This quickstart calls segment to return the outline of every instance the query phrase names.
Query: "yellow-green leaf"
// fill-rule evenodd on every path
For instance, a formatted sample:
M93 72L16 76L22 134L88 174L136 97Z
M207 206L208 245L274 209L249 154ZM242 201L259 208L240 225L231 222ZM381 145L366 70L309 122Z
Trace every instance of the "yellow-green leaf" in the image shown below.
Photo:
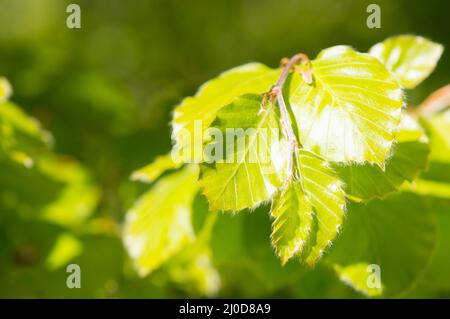
M202 163L199 182L209 202L210 210L237 211L247 208L253 208L272 197L282 182L284 171L284 164L287 157L287 149L282 136L277 107L271 103L266 107L266 111L259 114L262 97L258 95L248 94L240 97L220 111L212 125L224 137L224 141L213 141L210 145L217 143L218 147L224 150L223 156L212 163ZM229 134L234 129L236 134Z
M47 150L52 139L50 134L42 129L38 121L27 115L19 108L10 102L0 103L0 159L7 158L28 167L34 164L33 156L40 152Z
M430 137L430 146L431 148L430 159L434 161L439 162L450 163L450 110L446 111L438 114L436 114L432 117L422 118L422 122Z
M158 156L155 161L133 172L131 179L135 181L138 181L146 183L151 183L161 176L165 171L178 168L182 166L183 162L174 161L171 155Z
M429 152L428 139L425 134L424 131L414 119L406 114L403 114L400 129L396 136L397 144L394 145L393 155L387 160L385 170L381 170L378 166L367 164L341 165L334 165L334 168L346 185L345 192L350 198L357 201L366 201L376 197L381 198L388 194L398 190L402 185L406 181L412 182L423 169L425 169Z
M369 53L377 58L381 61L395 74L402 86L408 89L414 88L432 73L443 52L443 46L419 36L407 35L403 35L389 38L382 42L375 45L370 49Z
M274 246L283 264L295 255L301 253L304 246L310 240L310 246L306 256L306 263L313 265L319 259L325 249L335 237L343 221L345 209L345 199L342 183L323 159L309 151L301 150L296 154L296 169L294 181L273 200L271 214L274 218L271 237ZM315 232L311 234L313 227Z
M274 219L272 226L272 230L271 239L277 253L283 265L296 254L300 253L309 236L313 222L313 208L299 182L294 182L285 189L273 199L271 211L271 215Z
M2 103L4 102L11 96L12 92L12 88L9 82L6 78L2 77L0 77L0 103Z
M40 217L47 221L68 227L80 226L89 218L96 208L100 198L100 189L95 185L89 172L85 167L78 162L70 158L61 156L49 156L38 159L36 166L38 170L55 181L61 183L59 196L52 202L42 208Z
M200 152L194 151L195 147L201 146L204 131L208 128L213 121L217 113L221 108L230 103L242 94L251 93L259 94L268 91L276 81L280 71L279 69L272 69L260 63L249 63L244 65L234 68L223 73L216 78L202 85L195 96L185 98L175 109L172 122L172 139L174 140L176 150L185 160L192 161L198 161L202 160Z
M402 91L397 81L380 61L371 55L357 52L346 46L336 46L322 51L312 63L313 83L309 84L297 77L298 84L291 84L290 103L298 126L301 143L305 148L313 151L330 161L349 163L373 163L384 169L385 161L390 152L400 120L401 109L403 104Z
M171 174L157 182L152 189L143 195L127 213L124 234L124 243L140 275L145 276L157 268L172 256L177 253L187 244L194 240L195 236L191 220L193 200L198 190L196 183L198 172L198 166L190 165L177 172Z

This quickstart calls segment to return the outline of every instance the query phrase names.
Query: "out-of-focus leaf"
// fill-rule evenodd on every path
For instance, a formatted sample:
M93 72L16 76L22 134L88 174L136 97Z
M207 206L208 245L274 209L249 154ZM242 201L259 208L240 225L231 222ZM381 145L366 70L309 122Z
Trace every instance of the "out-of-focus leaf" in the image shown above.
M10 84L6 78L2 77L0 77L0 103L2 103L4 102L11 96L12 92L12 88Z
M368 280L370 275L372 275L371 267L372 266L365 262L361 262L346 266L343 266L336 264L333 265L334 270L342 281L357 291L366 295L370 297L374 297L382 295L383 290L383 285L380 281L380 285L378 288L374 285L368 285Z
M244 65L234 68L223 73L216 78L202 85L194 97L187 97L175 109L172 123L173 131L172 137L176 144L175 147L183 153L187 151L192 152L195 145L202 145L203 134L213 121L218 111L224 106L229 104L239 96L244 94L251 93L259 94L268 91L276 81L280 71L279 69L272 69L260 63L249 63ZM201 158L196 158L194 149L194 154L190 153L189 160L201 160ZM201 124L201 128L195 131L195 121Z
M413 184L409 185L405 185L404 189L424 196L432 196L438 198L450 198L450 183L446 182L441 182L432 180L424 179L416 179ZM446 171L442 171L442 173L449 174L450 170Z
M166 171L168 170L175 169L181 167L183 163L174 161L170 154L168 155L158 156L155 161L133 172L131 179L137 181L148 183L152 183Z
M431 210L437 215L438 221L438 235L436 248L431 261L424 274L411 293L413 297L423 297L426 293L426 297L435 298L448 297L450 293L450 274L449 270L450 260L450 230L450 199L440 199L429 196L427 200Z
M70 260L82 253L83 247L81 242L77 238L72 235L68 233L64 233L59 236L46 260L47 267L51 270L54 270L67 265Z
M251 298L255 296L268 297L281 297L302 273L307 269L294 262L281 266L280 261L274 253L270 242L271 222L269 215L269 205L262 205L251 212L247 211L240 214L219 214L212 236L211 245L214 263L219 271L221 278L221 291L219 296L232 296L236 298ZM243 286L242 282L252 282Z
M51 137L48 132L42 130L39 123L34 119L28 116L14 104L8 102L0 104L0 160L6 157L27 167L31 167L34 163L33 156L46 150L51 142Z
M419 84L432 73L443 51L443 46L419 36L405 35L388 38L384 41L373 46L369 51L370 54L376 57L388 67L398 79L402 86L408 89L412 89Z
M157 182L152 189L143 195L127 213L124 234L124 243L140 275L145 276L157 268L180 250L187 244L194 240L195 236L192 224L192 204L198 189L196 182L198 174L198 168L194 165L190 165L177 172L171 174Z
M342 188L343 184L323 159L311 152L301 150L296 155L296 169L294 181L274 199L271 211L271 215L275 218L271 238L278 255L283 265L293 256L300 253L308 240L312 241L310 250L305 261L312 266L321 256L323 251L334 238L343 220L345 208L345 196ZM316 221L315 233L311 234L314 221Z
M346 185L345 189L347 196L357 201L366 201L377 197L381 198L397 190L406 181L412 182L419 172L425 168L429 152L428 139L423 130L413 118L404 114L400 125L400 129L396 136L397 143L394 147L393 155L387 160L385 170L381 170L378 166L368 164L340 165L334 165L334 168Z
M226 140L213 142L225 153L213 163L202 163L199 182L209 202L210 210L237 211L247 208L252 208L271 198L282 182L284 171L284 164L287 157L287 148L281 132L281 126L277 107L271 103L267 106L266 111L258 115L261 105L262 96L249 94L240 97L230 104L220 110L215 121L212 123L212 127L218 129ZM229 130L234 128L235 134L230 134Z
M430 209L424 199L416 195L407 193L401 193L389 197L383 200L374 200L366 204L352 204L348 206L347 219L342 233L335 242L326 259L342 278L346 282L362 293L372 296L376 295L391 296L399 294L412 286L424 271L432 256L436 244L437 228L435 215ZM379 265L381 272L381 289L377 291L367 286L367 279L370 274L365 266L374 264Z
M422 118L422 122L430 138L431 153L430 154L430 160L439 162L450 163L450 110L445 111L445 112L437 114L431 117Z
M168 265L168 272L172 280L187 291L190 296L205 296L212 297L218 294L220 287L220 276L213 263L210 249L203 245L194 245L186 249L174 258Z
M44 207L40 213L41 218L65 226L79 226L92 214L96 207L100 198L100 191L93 181L88 171L79 163L67 157L56 157L48 157L41 159L37 162L38 169L47 176L64 185L59 196L56 200Z
M396 80L381 62L371 55L357 52L346 46L335 46L322 51L312 63L313 83L309 84L302 80L297 84L291 83L291 91L289 99L297 124L302 145L312 151L331 161L349 163L373 163L384 169L386 159L390 153L400 121L401 110L403 103L402 91Z
M13 211L23 217L41 219L67 227L76 227L82 225L94 211L100 198L100 192L98 188L93 182L89 172L79 163L71 158L53 155L48 155L37 158L35 167L27 169L13 162L0 163L1 174L0 175L0 195L3 199L0 204L3 209Z

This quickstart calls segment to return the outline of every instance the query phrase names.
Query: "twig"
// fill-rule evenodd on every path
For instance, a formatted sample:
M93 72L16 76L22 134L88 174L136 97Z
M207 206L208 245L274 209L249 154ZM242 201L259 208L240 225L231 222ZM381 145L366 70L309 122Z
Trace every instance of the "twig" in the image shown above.
M428 116L435 114L441 111L450 106L450 83L434 92L425 99L420 106L410 112L414 115Z
M295 54L290 60L283 59L282 63L284 66L281 74L276 83L267 94L271 97L276 99L279 106L282 119L282 125L287 135L290 147L290 153L288 159L286 182L286 184L292 180L293 172L293 156L299 147L299 143L293 130L282 92L284 84L288 76L290 71L300 60L306 64L310 62L308 58L304 53ZM310 83L310 79L311 75L309 70L300 70L303 78L306 82ZM262 103L265 104L265 97Z

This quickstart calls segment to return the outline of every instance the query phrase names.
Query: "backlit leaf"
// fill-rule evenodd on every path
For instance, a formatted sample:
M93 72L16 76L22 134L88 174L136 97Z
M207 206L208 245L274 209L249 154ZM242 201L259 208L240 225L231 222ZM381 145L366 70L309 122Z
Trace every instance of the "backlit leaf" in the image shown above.
M307 149L311 150L328 160L348 163L352 162L361 163L365 162L372 163L384 169L385 161L390 152L400 120L401 109L403 102L402 92L398 83L382 63L369 54L359 53L347 46L336 46L322 51L312 63L313 83L309 84L301 80L299 84L291 84L291 93L289 99L297 124L302 145Z
M100 198L100 190L94 183L92 177L87 169L78 162L68 157L49 156L49 157L40 158L37 162L37 169L45 175L62 185L59 196L54 201L43 207L40 216L44 220L64 226L69 227L81 226L92 214L97 206Z
M34 119L25 114L22 110L12 103L7 102L0 104L0 159L7 158L28 167L34 165L33 156L40 152L45 151L48 147L51 141L51 137L49 133L41 129L40 124Z
M283 264L294 255L299 254L307 241L311 239L310 248L307 253L306 262L312 266L321 256L323 251L335 237L343 221L345 209L345 198L341 182L325 161L312 152L301 150L296 155L297 166L294 181L274 199L271 211L271 215L275 218L271 238L274 246ZM314 227L315 233L310 233ZM315 221L316 227L312 225Z
M249 63L244 65L234 68L223 73L216 78L202 85L195 96L185 98L175 109L172 122L172 137L175 143L175 147L190 161L195 160L201 160L201 153L195 154L193 148L202 144L201 140L204 132L210 125L213 121L217 113L221 108L230 103L242 94L251 93L259 94L268 91L272 85L276 82L277 78L280 73L280 69L272 69L260 63ZM202 126L195 130L196 121ZM184 152L189 152L188 156Z
M11 96L12 92L12 88L10 84L6 78L2 77L0 77L0 103L2 103L4 102Z
M438 114L436 114L432 117L422 118L422 122L427 132L430 137L430 144L431 148L430 159L437 162L450 163L450 110L446 111Z
M157 268L172 256L177 253L187 244L194 240L195 236L191 221L192 210L191 206L198 189L196 183L198 168L192 165L169 175L156 183L152 189L143 195L127 213L124 234L124 243L140 275L145 276Z
M375 45L370 49L369 53L377 58L381 61L395 74L402 86L409 89L413 88L419 84L432 73L443 51L443 46L419 36L405 35L388 38L382 42Z
M240 97L232 103L221 109L211 126L220 131L224 141L216 140L208 145L217 145L219 150L223 150L224 154L217 160L212 163L202 163L199 181L209 202L210 210L237 211L247 208L252 208L270 199L281 184L284 172L284 163L287 156L285 144L281 132L281 127L279 121L278 108L272 103L267 106L265 112L258 114L262 96L249 94ZM235 134L229 133L233 129Z
M378 166L368 164L340 165L334 165L334 168L346 185L345 191L348 196L357 201L369 200L376 197L382 197L397 190L406 181L412 182L419 172L425 168L429 152L428 139L423 130L414 119L404 113L400 126L400 130L396 137L398 143L394 145L393 155L387 160L386 164L385 171L381 170Z
M175 169L181 167L183 163L174 161L171 155L164 155L162 156L158 156L155 161L133 172L131 179L137 181L148 183L152 183L166 171L168 170Z

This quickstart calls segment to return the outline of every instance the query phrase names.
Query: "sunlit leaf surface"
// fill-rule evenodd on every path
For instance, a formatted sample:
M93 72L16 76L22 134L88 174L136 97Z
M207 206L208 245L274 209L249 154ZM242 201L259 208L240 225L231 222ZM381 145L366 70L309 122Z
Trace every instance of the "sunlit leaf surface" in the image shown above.
M34 163L33 156L47 149L51 141L51 137L49 133L41 129L40 124L34 119L25 114L22 110L12 103L7 102L0 104L0 160L5 157L21 164L27 167L31 167Z
M175 172L156 183L151 190L144 194L127 213L124 234L124 243L138 271L141 276L147 275L181 250L183 246L194 240L195 236L191 221L193 199L198 190L196 183L199 169L195 166L187 166L179 172Z
M12 93L12 89L10 84L6 78L0 77L0 103L2 103L6 101L11 95Z
M220 109L234 100L239 96L243 94L250 93L260 94L268 91L275 82L280 73L280 70L270 68L260 63L250 63L234 68L223 73L216 78L203 84L195 96L185 98L180 105L175 108L172 124L173 131L172 137L176 144L176 146L181 153L190 152L186 157L190 160L202 160L195 155L192 148L201 143L202 135L212 122ZM196 131L195 126L196 121L201 124L201 129Z
M379 59L395 74L402 86L409 89L413 88L419 84L432 73L437 63L441 56L444 49L442 45L438 44L419 36L405 35L388 38L382 42L375 45L370 49L369 53Z
M414 119L404 113L400 126L400 129L396 136L397 144L394 145L392 156L387 159L385 171L381 170L378 166L368 164L340 165L334 165L335 170L342 179L346 185L345 190L347 195L351 198L358 201L369 200L376 197L382 197L397 190L406 181L411 182L426 165L429 152L428 139L423 130Z
M382 63L372 56L367 54L359 53L346 46L335 46L322 51L312 63L313 83L309 84L303 81L292 81L289 99L298 127L300 140L305 148L313 151L328 160L347 163L372 163L384 168L386 158L390 153L400 119L401 110L403 102L402 92L398 83Z
M170 154L157 157L154 162L151 163L133 172L131 179L134 180L143 182L148 183L152 183L166 171L169 170L178 168L182 166L182 162L177 162L173 160L171 155Z
M283 264L292 257L301 252L307 241L311 241L310 248L307 253L306 262L312 266L321 256L324 250L335 237L343 221L345 206L345 200L342 183L323 159L308 151L299 151L296 155L296 176L293 182L279 194L275 197L270 214L274 217L273 227L271 238L274 246Z
M252 208L271 198L281 184L284 171L284 163L287 157L287 149L284 144L279 120L278 109L274 104L270 103L266 108L265 112L258 114L261 102L261 95L244 95L222 109L217 115L216 119L211 125L223 133L224 141L214 141L224 153L221 160L210 163L202 163L199 181L209 202L210 210L236 211L246 208ZM238 132L242 132L241 138L226 133L227 129L234 129Z

